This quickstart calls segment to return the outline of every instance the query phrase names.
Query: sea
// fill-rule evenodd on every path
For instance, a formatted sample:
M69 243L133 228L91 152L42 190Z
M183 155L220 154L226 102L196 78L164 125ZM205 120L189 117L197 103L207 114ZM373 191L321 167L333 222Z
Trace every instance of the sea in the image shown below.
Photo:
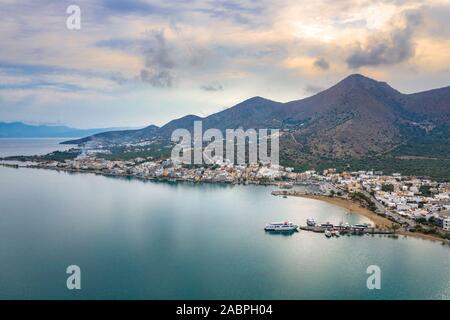
M450 247L439 242L401 236L397 238L377 235L326 237L322 234L302 231L291 234L272 234L264 231L264 224L275 221L290 221L303 225L309 216L320 222L347 222L351 224L371 222L366 218L319 200L290 197L286 198L271 196L272 186L185 183L144 181L131 178L117 178L84 173L70 173L41 169L0 167L0 299L450 299ZM0 139L0 155L41 154L60 147L55 139ZM67 284L71 275L69 266L78 266L80 290L69 290ZM373 289L373 265L377 271L378 287Z

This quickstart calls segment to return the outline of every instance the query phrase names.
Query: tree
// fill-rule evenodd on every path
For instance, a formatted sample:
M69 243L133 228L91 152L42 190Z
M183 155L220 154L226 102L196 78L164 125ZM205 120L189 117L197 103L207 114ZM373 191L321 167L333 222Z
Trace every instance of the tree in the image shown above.
M396 231L401 227L397 224L393 224L392 227L391 227L395 235Z

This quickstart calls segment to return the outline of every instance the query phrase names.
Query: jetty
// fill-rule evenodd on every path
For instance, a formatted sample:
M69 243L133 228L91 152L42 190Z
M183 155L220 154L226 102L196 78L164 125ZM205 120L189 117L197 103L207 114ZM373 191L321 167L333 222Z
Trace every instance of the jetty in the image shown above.
M318 225L315 226L300 226L299 229L302 230L314 232L319 233L323 233L327 230L333 229L339 231L340 234L361 235L366 234L372 234L391 235L395 233L390 230L382 229L371 227L364 228L360 227L352 226L344 226L338 225L331 227L325 227Z
M312 192L308 192L296 190L275 190L271 192L272 195L277 196L293 196L312 195L323 195L323 194L318 192L316 193Z

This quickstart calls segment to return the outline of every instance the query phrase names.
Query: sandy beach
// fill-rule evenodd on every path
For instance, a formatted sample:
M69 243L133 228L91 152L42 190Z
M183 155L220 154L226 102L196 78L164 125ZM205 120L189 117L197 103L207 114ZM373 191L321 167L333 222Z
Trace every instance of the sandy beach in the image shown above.
M380 228L389 228L392 226L393 222L392 222L386 218L380 216L366 208L364 208L359 204L351 200L344 199L335 197L331 197L320 195L313 195L307 194L309 195L295 195L297 196L312 199L323 201L328 203L334 205L347 209L348 211L352 213L361 215L369 219L376 226Z
M294 196L312 199L323 201L328 203L334 205L344 208L355 214L359 214L367 218L376 226L380 228L384 228L389 229L394 223L388 219L378 215L372 211L366 208L364 208L358 203L351 200L334 197L331 197L320 195L307 194L303 195L299 194ZM444 243L450 245L450 241L445 239L440 238L432 235L426 235L426 234L410 232L402 230L396 232L400 235L409 236L431 241L436 242Z

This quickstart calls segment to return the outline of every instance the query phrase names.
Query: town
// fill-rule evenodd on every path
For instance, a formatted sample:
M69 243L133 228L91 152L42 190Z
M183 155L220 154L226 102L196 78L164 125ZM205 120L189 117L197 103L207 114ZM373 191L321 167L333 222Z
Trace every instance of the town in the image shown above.
M170 159L156 160L151 157L128 160L105 160L97 157L93 154L84 153L72 160L53 161L24 162L21 166L80 172L90 172L103 175L132 177L151 180L182 181L217 183L246 184L277 185L281 188L281 195L294 195L296 185L309 185L318 186L312 193L332 197L340 197L359 201L363 205L377 214L397 223L405 230L435 235L450 239L450 182L437 182L427 178L403 176L399 173L387 175L380 171L337 172L333 167L319 172L314 171L296 172L293 168L273 165L269 162L243 165L236 165L222 159L216 160L210 165L182 165L176 164Z

